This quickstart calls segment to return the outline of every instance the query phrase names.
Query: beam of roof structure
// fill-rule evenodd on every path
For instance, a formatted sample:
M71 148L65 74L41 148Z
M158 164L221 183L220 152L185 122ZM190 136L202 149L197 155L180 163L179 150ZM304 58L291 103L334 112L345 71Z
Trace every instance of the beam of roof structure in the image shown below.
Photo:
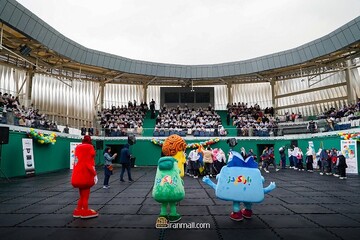
M0 47L7 48L13 52L0 51L0 61L24 69L30 69L33 65L37 65L36 72L49 74L59 78L64 77L93 81L100 81L104 79L120 80L115 77L122 73L120 81L112 81L116 83L158 85L182 85L186 79L194 79L195 85L217 85L245 83L269 82L270 78L278 81L291 79L299 75L306 77L315 73L318 68L332 67L345 61L360 56L360 16L325 36L300 46L296 48L276 53L247 60L219 64L199 65L179 65L141 61L127 58L86 48L61 34L20 4L14 0L2 0L0 6L1 36ZM27 56L22 56L20 50L25 44L30 50ZM77 72L81 67L81 73ZM22 21L25 17L27 21Z

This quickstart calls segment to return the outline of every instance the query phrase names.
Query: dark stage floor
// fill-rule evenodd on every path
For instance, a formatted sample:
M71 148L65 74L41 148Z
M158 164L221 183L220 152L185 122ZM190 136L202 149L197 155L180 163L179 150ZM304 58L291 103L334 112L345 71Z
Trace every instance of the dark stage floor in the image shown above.
M90 199L90 207L99 211L100 217L86 220L72 218L72 212L76 205L78 193L70 184L70 170L36 176L31 178L11 179L12 183L7 183L4 179L0 179L0 240L12 239L16 240L37 239L84 239L89 240L110 239L188 239L192 240L201 239L227 239L231 240L238 239L293 239L360 239L360 176L348 176L348 180L340 180L332 176L321 176L317 173L297 172L288 169L277 172L262 173L266 180L265 185L272 181L276 182L277 188L267 196L263 203L253 205L254 214L252 219L235 222L229 219L229 213L231 209L231 203L216 199L213 190L203 184L201 180L185 177L186 198L179 204L178 211L184 216L180 222L210 223L210 229L156 229L155 224L160 208L159 204L152 199L151 192L156 168L133 168L134 183L119 183L119 169L115 168L115 174L110 178L111 189L102 189L103 170L98 168L99 183L93 187Z

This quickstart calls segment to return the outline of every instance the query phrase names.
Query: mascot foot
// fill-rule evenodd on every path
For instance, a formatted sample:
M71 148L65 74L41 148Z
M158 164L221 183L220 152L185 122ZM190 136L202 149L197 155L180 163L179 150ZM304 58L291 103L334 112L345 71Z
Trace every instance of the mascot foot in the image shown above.
M252 215L252 210L244 209L242 209L241 212L243 217L247 219L251 219Z
M82 210L80 209L75 209L73 212L73 217L76 218L80 218L82 213Z
M98 216L98 214L95 210L89 209L87 210L83 210L83 212L81 216L82 220L83 219L93 218Z
M230 219L236 221L242 221L243 219L243 217L241 211L237 212L232 212L230 215Z
M170 215L168 219L169 219L169 222L177 222L181 220L181 215L179 214L175 215Z

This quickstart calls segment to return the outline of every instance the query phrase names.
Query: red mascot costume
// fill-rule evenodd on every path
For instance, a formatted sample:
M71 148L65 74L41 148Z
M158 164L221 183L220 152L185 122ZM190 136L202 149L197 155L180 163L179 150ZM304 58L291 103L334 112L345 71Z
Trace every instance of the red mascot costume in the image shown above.
M78 218L90 218L97 217L98 213L94 210L88 208L88 201L90 194L90 189L93 185L97 183L97 174L95 168L95 163L94 159L95 155L95 150L91 142L90 136L86 135L82 141L82 144L78 145L75 150L75 157L77 160L74 165L71 181L74 188L79 188L79 192L80 196L77 207L73 213L73 217Z

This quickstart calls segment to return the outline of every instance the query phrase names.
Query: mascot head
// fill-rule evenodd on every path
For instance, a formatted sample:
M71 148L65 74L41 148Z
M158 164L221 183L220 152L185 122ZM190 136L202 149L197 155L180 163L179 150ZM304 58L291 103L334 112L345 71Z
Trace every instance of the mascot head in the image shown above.
M218 183L216 189L216 196L221 199L229 201L257 202L261 202L264 198L263 183L263 179L260 172L258 168L258 164L254 160L252 155L245 159L237 152L231 151L229 155L228 164L222 168L220 172L217 176Z
M233 151L231 151L228 161L228 163L227 167L235 167L254 168L258 168L258 164L255 162L253 157L251 156L248 157L244 160L243 156L237 152Z
M83 144L91 144L91 137L89 135L85 135L82 141Z
M178 135L174 134L172 135L170 135L164 142L162 147L162 151L165 156L171 156L175 158L178 162L185 162L185 157L184 152L186 149L186 143L183 139L183 138Z

